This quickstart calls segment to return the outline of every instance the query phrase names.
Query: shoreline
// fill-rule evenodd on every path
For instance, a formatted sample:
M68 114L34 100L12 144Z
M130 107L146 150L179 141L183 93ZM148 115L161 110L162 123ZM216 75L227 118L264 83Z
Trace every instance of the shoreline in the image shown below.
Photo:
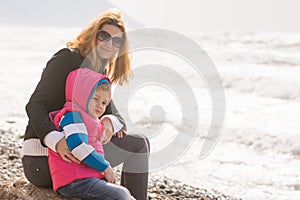
M54 199L61 200L68 199L47 188L38 188L28 182L23 174L23 170L20 156L20 152L23 139L16 135L11 129L5 130L0 129L0 156L1 160L0 169L0 199L22 199L27 200L32 199L36 200L41 199ZM240 198L231 197L214 190L208 190L191 186L180 181L167 177L152 173L149 177L149 199L190 199L213 200L236 200ZM116 171L118 182L120 181L120 172Z

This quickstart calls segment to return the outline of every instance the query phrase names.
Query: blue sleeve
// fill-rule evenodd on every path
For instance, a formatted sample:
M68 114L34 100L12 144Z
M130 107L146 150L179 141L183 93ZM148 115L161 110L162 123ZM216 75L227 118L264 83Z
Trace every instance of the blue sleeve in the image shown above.
M69 150L70 148L71 153L73 149L84 143L88 144L88 133L85 131L78 129L74 129L79 131L75 133L72 133L72 126L75 126L79 124L83 124L84 122L79 112L67 112L62 119L60 123L60 126L67 136L66 140ZM99 171L103 172L110 164L109 162L105 160L104 156L96 152L96 150L93 150L93 151L86 155L81 161L88 166ZM76 158L80 160L77 156L73 154ZM70 126L67 129L66 126Z

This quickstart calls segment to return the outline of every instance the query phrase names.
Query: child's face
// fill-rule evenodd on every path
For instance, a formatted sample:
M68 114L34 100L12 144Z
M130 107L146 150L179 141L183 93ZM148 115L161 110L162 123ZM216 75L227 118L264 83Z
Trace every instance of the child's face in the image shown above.
M107 105L109 104L110 100L110 93L111 92L100 89L96 89L96 90L93 96L88 105L88 114L93 117L95 118L99 118L103 114L105 110Z

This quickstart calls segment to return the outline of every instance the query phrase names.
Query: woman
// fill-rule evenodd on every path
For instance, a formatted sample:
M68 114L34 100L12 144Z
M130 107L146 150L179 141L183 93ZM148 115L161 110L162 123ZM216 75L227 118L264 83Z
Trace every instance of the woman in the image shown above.
M105 12L93 21L79 34L77 38L68 42L67 47L57 52L48 62L46 67L43 72L40 80L26 107L26 111L29 118L29 122L26 129L22 152L22 160L25 176L31 183L37 186L51 187L51 177L49 172L48 161L47 147L59 153L63 160L70 162L79 162L70 152L66 144L63 133L56 131L56 129L49 119L48 114L53 111L61 109L65 102L65 83L68 73L79 67L87 67L91 68L95 71L108 75L114 84L122 84L128 81L130 74L130 58L128 52L128 44L125 27L119 11L114 8ZM104 146L105 157L113 167L123 163L121 179L121 185L125 186L136 199L147 199L149 142L145 137L126 135L126 125L112 101L106 108L103 118L106 134L113 135L114 128L122 126L123 128L111 138L111 142Z

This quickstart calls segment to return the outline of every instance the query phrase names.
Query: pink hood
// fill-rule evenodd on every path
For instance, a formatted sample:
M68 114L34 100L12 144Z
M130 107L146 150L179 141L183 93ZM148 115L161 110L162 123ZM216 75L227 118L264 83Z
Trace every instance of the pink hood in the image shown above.
M66 98L66 102L70 102L74 103L80 107L82 109L87 112L87 108L88 102L93 94L99 83L108 82L110 85L111 83L110 79L106 76L104 75L87 68L79 68L69 73L66 84L65 90Z

